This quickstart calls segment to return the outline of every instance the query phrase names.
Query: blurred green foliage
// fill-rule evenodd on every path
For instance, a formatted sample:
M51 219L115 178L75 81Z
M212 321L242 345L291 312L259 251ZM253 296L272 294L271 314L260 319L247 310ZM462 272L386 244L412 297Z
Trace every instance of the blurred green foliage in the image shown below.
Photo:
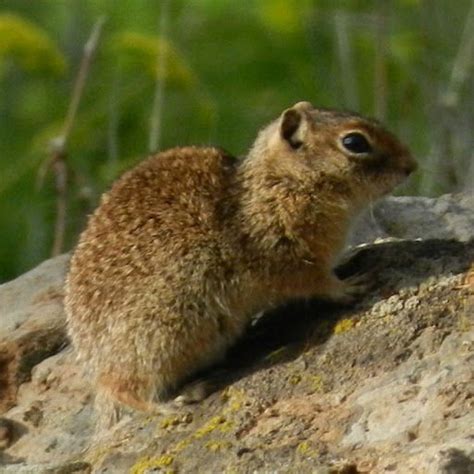
M134 74L138 70L150 75L152 79L163 79L171 86L185 88L192 86L195 81L193 73L182 56L176 50L172 43L166 39L156 36L132 32L124 32L117 35L113 41L113 48L112 53L116 53L119 58L123 58L121 65L124 69L127 68ZM157 59L161 53L167 64L166 71L162 70L157 63Z
M149 153L150 123L157 91L161 91L159 148L190 144L216 144L236 154L245 154L259 128L297 100L309 100L318 106L356 109L363 114L377 116L408 143L421 163L421 172L400 192L433 195L472 186L474 171L472 163L474 83L472 73L473 0L417 0L250 0L242 3L232 0L82 0L56 1L6 0L0 4L0 225L0 282L11 278L50 256L56 208L55 180L50 173L41 189L36 186L39 166L47 160L50 141L61 133L83 52L93 26L101 15L106 15L106 23L91 68L67 149L69 174L66 248L71 248L100 195L119 174Z
M66 62L64 56L59 49L44 31L37 27L31 22L16 15L7 13L5 14L0 14L0 60L2 64L11 59L18 62L18 66L29 73L50 74L54 76L64 73Z

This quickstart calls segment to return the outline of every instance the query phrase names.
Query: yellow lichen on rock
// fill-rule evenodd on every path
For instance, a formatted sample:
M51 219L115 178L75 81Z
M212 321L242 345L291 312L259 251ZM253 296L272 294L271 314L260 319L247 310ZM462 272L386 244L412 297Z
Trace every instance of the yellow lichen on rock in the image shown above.
M229 421L223 415L219 415L212 418L205 424L194 433L194 438L199 439L212 432L215 430L219 430L221 432L225 432L229 431L233 424L233 422Z
M169 428L170 427L178 425L180 422L181 421L178 416L171 416L173 417L164 418L160 423L160 428L165 429Z
M340 334L347 331L351 329L355 326L355 322L351 319L341 319L334 327L334 334Z
M308 441L304 441L300 443L299 443L297 447L296 446L296 451L299 455L313 457L318 457L318 451L311 447L310 443Z
M213 452L218 452L229 449L232 445L230 442L226 441L220 441L212 440L205 443L205 447L209 450Z
M293 373L289 378L289 383L292 385L296 385L300 383L302 379L302 375L299 373Z
M174 461L174 457L166 454L158 457L147 457L140 460L130 469L130 474L145 474L149 469L166 467L171 465Z
M321 392L323 389L324 383L322 377L319 375L309 375L308 378L310 382L312 388L317 392Z
M246 398L244 391L236 389L233 387L228 387L222 395L222 399L226 401L228 405L226 409L224 409L223 413L224 415L230 413L239 411L244 403Z

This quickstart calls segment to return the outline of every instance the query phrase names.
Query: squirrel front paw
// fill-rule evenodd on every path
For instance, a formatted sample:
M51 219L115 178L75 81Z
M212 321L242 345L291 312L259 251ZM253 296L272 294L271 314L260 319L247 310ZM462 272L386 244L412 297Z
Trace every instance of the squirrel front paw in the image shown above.
M212 393L218 390L228 383L232 378L232 373L225 369L212 369L207 374L200 378L188 383L181 388L180 395L173 400L175 406L179 407L200 402Z
M344 304L351 304L355 302L365 295L370 288L372 283L369 278L369 274L356 274L343 280L337 280L332 291L330 292L329 297L334 301Z

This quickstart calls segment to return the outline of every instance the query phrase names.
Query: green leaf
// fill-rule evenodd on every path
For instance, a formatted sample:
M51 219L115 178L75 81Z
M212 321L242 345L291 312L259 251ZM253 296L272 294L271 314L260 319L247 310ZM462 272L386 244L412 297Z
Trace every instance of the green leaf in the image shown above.
M0 65L7 59L12 59L25 71L32 72L47 73L57 75L62 75L66 68L66 61L63 55L45 31L41 29L31 22L11 13L0 14Z

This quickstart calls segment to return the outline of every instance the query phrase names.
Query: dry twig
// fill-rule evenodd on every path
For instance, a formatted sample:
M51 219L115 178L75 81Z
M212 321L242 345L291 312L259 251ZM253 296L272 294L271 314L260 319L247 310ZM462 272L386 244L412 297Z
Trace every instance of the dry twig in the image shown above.
M67 190L68 177L67 154L66 149L77 114L78 109L87 77L89 73L93 57L97 48L103 26L105 22L105 17L102 17L97 20L87 41L84 47L83 54L78 74L75 82L63 127L60 135L51 140L48 160L44 161L39 170L37 183L40 188L47 172L51 170L55 177L55 188L57 196L56 203L56 216L54 232L54 240L52 250L52 256L59 255L63 249L64 239L66 224Z
M165 82L168 64L167 52L163 42L158 49L156 79L155 90L150 120L149 151L151 153L155 152L159 149L161 136ZM169 8L170 4L169 0L163 0L160 11L159 30L159 35L162 39L166 38L167 29L169 18Z

